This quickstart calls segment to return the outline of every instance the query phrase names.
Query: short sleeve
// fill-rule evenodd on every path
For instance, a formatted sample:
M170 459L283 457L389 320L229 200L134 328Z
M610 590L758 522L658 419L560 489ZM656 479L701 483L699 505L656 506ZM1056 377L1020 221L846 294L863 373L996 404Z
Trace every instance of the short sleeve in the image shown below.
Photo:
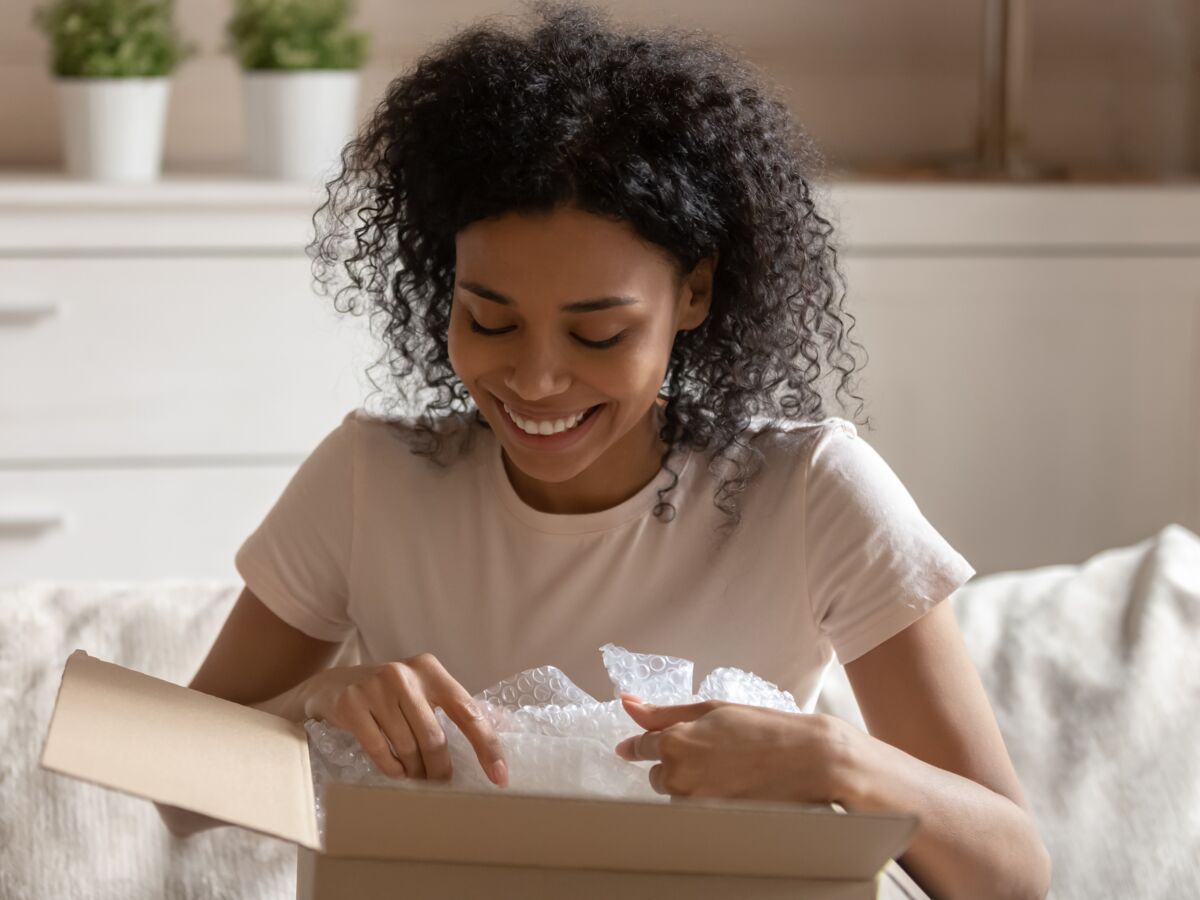
M932 526L896 474L847 419L827 419L813 443L806 471L804 539L808 590L817 627L830 642L841 664L848 663L900 632L946 598L975 574L975 569Z
M353 411L303 461L257 529L245 541L235 555L235 567L251 591L282 620L316 639L333 642L342 641L356 628L348 615L348 576L353 535L354 507L353 484L355 441L355 424Z

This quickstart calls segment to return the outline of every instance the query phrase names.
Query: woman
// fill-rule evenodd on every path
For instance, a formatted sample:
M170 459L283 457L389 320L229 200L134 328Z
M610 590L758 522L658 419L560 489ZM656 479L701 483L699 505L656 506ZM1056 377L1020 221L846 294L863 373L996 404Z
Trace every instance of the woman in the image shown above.
M783 107L740 60L692 34L617 32L586 8L541 8L537 27L522 35L488 24L459 33L396 80L343 158L314 247L318 276L341 309L369 310L388 348L386 360L402 412L382 417L355 410L313 451L235 559L247 586L190 687L300 720L313 716L352 731L380 769L396 777L448 778L450 756L433 710L440 707L463 729L495 784L508 783L502 745L470 695L521 669L554 663L594 695L605 690L596 648L605 642L750 670L791 691L809 712L835 651L847 668L871 734L822 715L781 716L727 704L668 710L628 707L647 732L621 748L629 757L662 759L654 784L667 793L777 797L919 813L922 827L901 863L938 896L1044 896L1050 865L946 598L975 571L928 523L893 472L847 420L826 416L819 382L830 375L841 398L855 369L829 225L811 195L813 154ZM362 665L330 666L345 639L356 640Z

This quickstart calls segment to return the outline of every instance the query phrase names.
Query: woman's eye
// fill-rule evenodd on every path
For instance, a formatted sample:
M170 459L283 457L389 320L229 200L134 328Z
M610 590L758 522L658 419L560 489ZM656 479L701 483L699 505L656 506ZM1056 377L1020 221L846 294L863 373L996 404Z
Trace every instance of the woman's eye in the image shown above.
M470 321L470 327L474 332L486 335L500 335L512 330L513 326L507 328L497 329L489 329L482 326L472 318Z
M599 349L607 348L616 345L624 336L624 331L608 339L601 341L592 341L576 336L577 340L588 347Z
M573 335L581 344L590 348L599 349L605 349L613 346L623 339L625 332L621 332L611 338L600 341L592 341ZM513 330L514 326L498 329L488 329L481 325L471 317L470 322L470 327L473 332L489 336L495 336L505 334Z

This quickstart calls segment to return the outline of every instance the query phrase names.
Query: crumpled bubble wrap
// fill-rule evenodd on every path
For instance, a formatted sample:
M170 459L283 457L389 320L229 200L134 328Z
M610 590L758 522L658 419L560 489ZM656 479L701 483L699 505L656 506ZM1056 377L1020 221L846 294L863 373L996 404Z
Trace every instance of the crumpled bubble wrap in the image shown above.
M497 788L485 775L467 738L439 707L435 713L446 734L453 772L447 788L463 790L667 800L650 787L646 771L655 763L622 761L613 751L618 742L643 730L626 713L619 699L600 702L585 692L555 666L543 666L515 675L474 696L501 739L509 772L509 788ZM755 675L736 668L713 669L693 695L693 662L671 656L635 653L610 643L601 648L604 665L614 686L614 698L627 691L655 705L676 705L712 699L801 713L792 695ZM401 789L414 785L429 787L431 783L422 779L396 779L379 771L351 732L311 719L306 722L320 833L324 837L323 787L330 783L350 783Z

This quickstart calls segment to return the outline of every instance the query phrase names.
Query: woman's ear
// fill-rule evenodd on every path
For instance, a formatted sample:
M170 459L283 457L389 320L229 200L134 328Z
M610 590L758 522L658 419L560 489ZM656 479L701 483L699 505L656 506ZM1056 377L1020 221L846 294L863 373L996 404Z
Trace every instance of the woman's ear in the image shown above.
M684 287L678 317L677 330L691 330L698 327L706 319L711 307L714 274L719 255L719 251L714 251L713 255L700 260L690 273L684 278Z

